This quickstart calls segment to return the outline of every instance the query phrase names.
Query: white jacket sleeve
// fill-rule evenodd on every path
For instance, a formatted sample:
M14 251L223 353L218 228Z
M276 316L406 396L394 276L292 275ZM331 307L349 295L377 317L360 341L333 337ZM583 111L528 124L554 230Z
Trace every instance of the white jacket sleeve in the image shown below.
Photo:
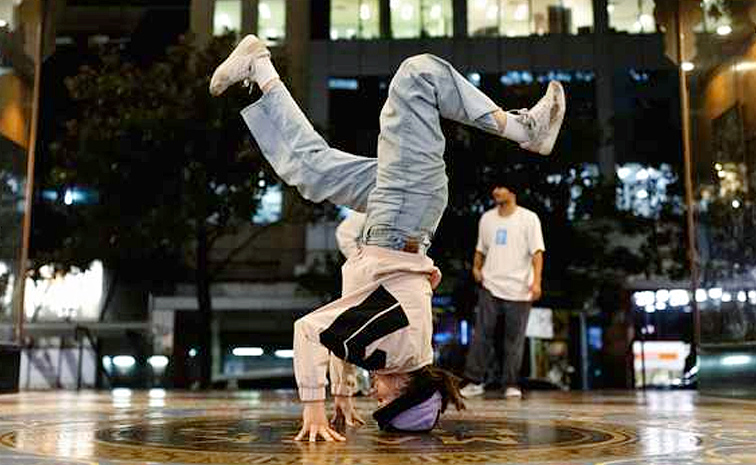
M309 401L324 400L326 392L326 375L329 359L329 350L320 343L318 339L319 331L312 318L307 318L315 314L310 314L295 321L294 330L294 369L299 393L300 401Z
M330 356L330 366L329 370L331 383L331 394L335 396L353 396L357 387L357 370L355 366L342 360L332 354Z
M296 321L294 327L294 370L301 401L312 401L326 399L326 377L329 367L329 349L321 343L320 336L323 331L330 327L339 315L358 305L377 288L380 283L376 282L361 288L304 316ZM343 389L345 393L354 380L349 367L339 366L332 372L334 389Z

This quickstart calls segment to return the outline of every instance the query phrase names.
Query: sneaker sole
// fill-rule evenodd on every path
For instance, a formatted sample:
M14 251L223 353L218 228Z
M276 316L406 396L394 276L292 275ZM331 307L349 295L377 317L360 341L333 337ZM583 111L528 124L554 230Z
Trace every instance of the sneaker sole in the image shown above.
M548 134L542 143L537 152L542 155L546 156L551 154L562 125L566 110L566 100L564 90L562 85L556 81L554 81L549 85L555 87L554 91L556 94L557 104L555 105L557 109L557 114L552 118L551 127Z
M219 75L225 74L227 68L231 67L234 60L241 56L255 56L261 52L267 52L267 47L259 38L251 34L245 37L240 42L223 62L215 70L210 81L210 93L214 96L219 96L229 87L235 83L230 83L221 89L217 88L221 85L216 82ZM251 69L249 79L254 81L254 69Z

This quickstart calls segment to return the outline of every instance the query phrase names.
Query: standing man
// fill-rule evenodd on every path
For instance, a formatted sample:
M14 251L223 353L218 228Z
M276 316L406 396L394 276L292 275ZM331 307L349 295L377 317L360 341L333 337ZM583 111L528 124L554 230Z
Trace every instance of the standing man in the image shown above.
M466 362L465 377L471 382L460 391L464 397L483 395L486 378L501 372L501 384L506 387L505 396L518 398L522 396L518 381L523 354L526 328L532 303L541 297L541 280L545 247L539 217L533 212L517 205L517 197L512 183L499 181L494 185L493 196L496 206L481 216L473 267L474 280L481 285L476 313L475 330ZM497 345L502 346L504 357L497 357Z

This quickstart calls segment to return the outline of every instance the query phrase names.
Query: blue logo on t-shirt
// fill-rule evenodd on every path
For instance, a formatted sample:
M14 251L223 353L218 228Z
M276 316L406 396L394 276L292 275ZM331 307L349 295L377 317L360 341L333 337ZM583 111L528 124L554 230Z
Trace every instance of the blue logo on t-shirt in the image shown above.
M496 233L496 245L506 245L507 243L507 229L501 228L503 229L498 229Z

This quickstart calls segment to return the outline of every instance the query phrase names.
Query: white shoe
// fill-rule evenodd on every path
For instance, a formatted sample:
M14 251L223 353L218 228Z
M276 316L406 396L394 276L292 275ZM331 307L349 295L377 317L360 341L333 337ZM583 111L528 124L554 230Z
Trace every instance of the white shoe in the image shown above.
M522 391L518 388L514 387L510 387L505 389L505 398L522 398Z
M485 391L484 384L473 384L471 383L466 386L460 390L460 394L461 394L463 398L469 398L483 395Z
M514 117L528 129L529 140L519 145L524 149L544 155L550 154L553 148L563 122L566 108L565 94L562 85L556 81L551 81L544 96L530 109L513 112Z
M254 79L254 59L271 55L263 41L251 34L244 37L241 41L230 54L216 69L210 81L210 93L214 96L219 96L230 86L239 82L250 81Z

